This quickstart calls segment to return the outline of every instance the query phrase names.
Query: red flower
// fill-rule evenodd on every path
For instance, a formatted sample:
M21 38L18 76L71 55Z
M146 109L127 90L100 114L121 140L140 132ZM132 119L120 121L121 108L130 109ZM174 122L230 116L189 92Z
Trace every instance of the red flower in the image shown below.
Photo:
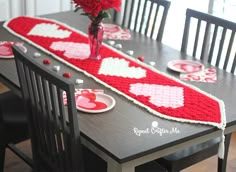
M81 7L86 14L87 12L87 15L90 15L95 18L98 16L101 11L106 10L112 8L113 8L118 11L120 11L121 1L122 0L72 0L76 7Z

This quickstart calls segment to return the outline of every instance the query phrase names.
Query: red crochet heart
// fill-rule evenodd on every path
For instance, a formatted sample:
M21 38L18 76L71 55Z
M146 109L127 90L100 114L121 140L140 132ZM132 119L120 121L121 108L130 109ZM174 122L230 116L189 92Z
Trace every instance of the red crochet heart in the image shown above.
M44 59L43 62L43 64L48 65L52 62L48 59Z

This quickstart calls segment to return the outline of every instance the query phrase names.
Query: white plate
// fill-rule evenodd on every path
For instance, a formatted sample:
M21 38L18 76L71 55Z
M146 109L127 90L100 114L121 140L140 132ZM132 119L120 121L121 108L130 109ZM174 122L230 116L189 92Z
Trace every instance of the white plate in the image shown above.
M167 67L172 70L177 72L184 73L189 73L202 71L204 68L204 66L200 63L195 61L189 60L174 60L169 62L168 61Z
M11 46L14 44L18 46L18 47L22 49L22 51L27 52L27 50L25 46L23 46L23 43L17 42L0 42L0 58L8 59L10 58L14 58L14 57Z
M104 24L103 26L104 32L109 33L114 33L118 32L122 30L118 25L110 24Z
M116 103L114 98L106 94L102 93L83 93L79 95L76 98L76 103L77 109L84 112L93 113L99 113L107 111L111 109L115 106L115 102Z

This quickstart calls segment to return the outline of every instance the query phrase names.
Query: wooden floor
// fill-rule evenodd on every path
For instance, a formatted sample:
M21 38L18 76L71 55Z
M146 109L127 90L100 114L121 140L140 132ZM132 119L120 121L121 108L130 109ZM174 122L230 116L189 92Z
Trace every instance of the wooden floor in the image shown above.
M5 167L4 172L31 172L31 168L21 160L8 150L7 150L5 158ZM217 156L215 156L208 159L190 167L182 171L183 172L216 172L217 170ZM232 136L229 151L228 161L227 168L227 172L236 172L236 131ZM30 141L28 140L17 145L18 147L26 153L30 155L31 155L30 146ZM8 89L4 87L0 82L0 93Z

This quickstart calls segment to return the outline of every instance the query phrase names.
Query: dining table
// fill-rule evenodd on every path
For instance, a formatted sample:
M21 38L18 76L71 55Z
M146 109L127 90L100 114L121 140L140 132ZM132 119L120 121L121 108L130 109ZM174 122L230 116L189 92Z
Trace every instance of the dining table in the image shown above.
M49 53L43 51L36 46L18 37L11 33L3 27L4 22L0 22L0 41L6 41L23 42L27 49L27 53L34 58L36 52L41 56L34 59L42 64L42 59L50 59L51 66L60 66L59 75L64 71L70 72L71 76L70 80L74 82L78 78L84 81L80 84L74 84L77 89L100 89L115 99L116 103L114 107L108 111L100 113L91 113L78 111L80 132L81 134L81 142L87 147L107 162L107 172L134 172L136 167L138 166L183 149L221 136L223 131L216 126L203 124L172 120L155 115L146 109L123 96L112 89L79 71L72 68L61 61L52 57ZM131 30L131 39L127 40L114 40L116 44L123 45L117 51L124 53L131 50L133 51L132 58L136 59L143 56L143 63L148 67L150 62L156 62L149 68L153 68L177 80L179 79L179 73L169 69L167 65L170 60L190 59L194 58L153 39ZM181 81L208 94L216 97L224 102L225 109L226 123L224 134L233 133L236 129L236 105L235 101L236 95L236 76L221 69L215 68L217 73L217 81L214 83L187 81ZM21 97L20 85L17 74L14 58L8 59L0 59L0 81ZM89 21L86 17L72 11L66 11L53 14L44 15L40 17L61 22L86 34ZM150 132L154 126L161 130L154 132ZM202 61L205 67L215 67ZM108 44L110 40L103 40L103 44ZM171 133L165 131L172 131Z

